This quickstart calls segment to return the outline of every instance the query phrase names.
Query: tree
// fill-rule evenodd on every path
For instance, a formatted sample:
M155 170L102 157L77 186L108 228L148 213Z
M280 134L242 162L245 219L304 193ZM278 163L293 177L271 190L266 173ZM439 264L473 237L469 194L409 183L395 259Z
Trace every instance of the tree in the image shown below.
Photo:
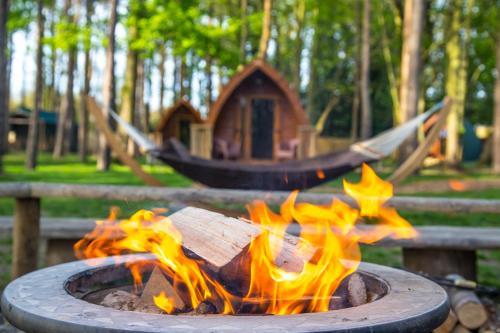
M401 122L405 122L417 115L418 107L420 74L420 68L421 56L420 52L424 19L424 6L423 1L417 0L405 0L405 8L403 34L403 46L401 60L401 69L400 92L399 96L400 100L400 116ZM399 151L399 157L400 161L406 160L417 147L417 140L416 135L413 135L402 145Z
M257 58L265 60L267 52L270 36L271 17L272 7L272 0L264 0L263 17L262 27L262 31Z
M78 149L79 147L79 156L81 161L84 162L87 160L88 148L89 117L89 113L87 107L86 99L89 95L90 91L90 86L92 74L92 67L90 55L91 45L91 32L93 8L93 0L86 0L86 14L85 18L86 32L86 37L84 45L84 84L81 93L81 102L79 111L80 111L79 115L80 123L78 136L79 140Z
M363 28L363 24L361 14L361 0L356 0L355 29L355 55L354 82L354 88L353 101L351 111L351 140L355 141L358 137L359 123L359 113L360 100L361 74L360 76L361 68L361 62L362 40L360 37Z
M363 19L362 49L361 80L361 127L360 132L362 139L366 139L372 136L372 114L370 96L370 40L371 0L364 0Z
M470 25L470 17L472 9L473 0L464 0L462 1L455 1L450 4L450 11L449 34L446 46L446 52L448 64L446 71L446 93L452 100L453 104L447 122L446 158L447 164L454 165L458 164L462 156L460 141L460 134L463 128L463 120L465 108L465 100L467 92L467 73L468 59L467 48L469 47Z
M248 19L247 15L248 7L248 0L240 0L240 15L241 25L240 48L240 63L243 63L242 64L246 62L246 47L248 36Z
M61 44L61 48L68 51L67 71L66 92L64 100L61 106L58 121L55 146L54 147L54 157L59 158L69 151L74 142L73 137L73 133L75 126L75 109L73 87L74 89L74 77L77 63L76 60L77 53L78 33L75 20L77 18L71 12L72 0L66 0L64 8L65 16L66 21L62 21L63 25L59 27L60 31L65 31L60 35L65 37Z
M9 1L5 0L0 3L0 174L3 174L3 156L7 150L8 119L9 100L8 99L9 93L8 91L9 87L7 82L8 60L8 55L7 40L8 42L7 24L9 9Z
M38 151L39 123L39 112L42 106L43 88L43 50L44 28L43 0L37 0L37 40L36 63L35 97L35 104L30 116L27 143L27 154L25 166L29 169L35 169L37 165Z
M110 108L116 111L115 98L116 100L115 75L115 51L116 45L115 34L117 19L117 12L118 0L110 0L110 14L108 26L108 36L106 54L106 63L103 81L103 110L106 116L106 118L111 124L111 120L109 112ZM109 170L111 162L111 154L110 149L103 134L101 134L99 138L99 149L100 149L97 162L97 166L98 170L105 171Z
M494 95L494 123L493 130L494 128L493 137L493 141L492 145L493 149L493 172L499 174L500 172L500 24L499 27L499 31L497 37L496 63L496 77Z
M297 92L300 92L301 72L302 53L303 47L302 30L303 30L305 15L306 7L305 0L297 0L295 11L296 28L295 45L295 53L294 57L295 59L292 70L293 70L292 77L292 85Z

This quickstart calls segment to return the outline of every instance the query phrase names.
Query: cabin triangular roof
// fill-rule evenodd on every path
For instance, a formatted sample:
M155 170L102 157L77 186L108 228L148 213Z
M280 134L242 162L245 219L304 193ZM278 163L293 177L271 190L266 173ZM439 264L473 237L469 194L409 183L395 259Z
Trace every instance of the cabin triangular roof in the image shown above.
M191 103L183 98L177 100L174 104L163 111L159 122L157 127L157 131L162 131L165 127L170 119L176 112L182 108L184 108L190 112L194 116L197 123L202 123L203 121L199 112L193 107Z
M300 102L299 97L295 91L291 89L288 83L278 71L261 59L258 59L248 64L235 74L228 83L224 86L215 102L210 109L207 120L208 123L215 124L216 121L220 112L231 95L244 81L246 79L256 72L260 71L279 87L289 101L300 124L309 124L308 118Z

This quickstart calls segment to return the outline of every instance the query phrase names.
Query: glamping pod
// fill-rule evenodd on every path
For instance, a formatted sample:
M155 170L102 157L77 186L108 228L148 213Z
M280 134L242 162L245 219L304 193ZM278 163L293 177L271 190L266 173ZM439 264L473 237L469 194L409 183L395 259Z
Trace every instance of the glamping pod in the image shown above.
M303 135L300 135L302 128L310 128L308 119L297 95L278 72L262 60L255 60L236 73L220 93L218 98L211 108L209 113L207 122L211 125L213 133L212 156L217 159L252 160L281 160L294 159L300 156L299 152Z
M203 122L200 113L187 101L183 99L180 99L173 105L165 110L162 115L156 131L162 145L163 145L171 138L175 138L181 142L187 147L190 148L190 138L191 124L198 124Z

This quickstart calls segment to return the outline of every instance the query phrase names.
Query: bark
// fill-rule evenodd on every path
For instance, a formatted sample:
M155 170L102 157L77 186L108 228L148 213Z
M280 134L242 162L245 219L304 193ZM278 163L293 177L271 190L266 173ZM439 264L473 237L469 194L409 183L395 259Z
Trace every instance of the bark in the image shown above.
M361 12L361 0L356 0L356 32L355 30L356 39L355 43L356 47L355 56L355 60L354 91L352 108L351 113L351 138L353 141L358 138L359 122L360 100L361 74L361 59L362 41L361 34L363 27L362 17Z
M36 71L35 90L35 104L30 117L27 144L27 154L25 166L29 169L35 169L37 165L38 151L39 123L39 112L42 105L43 83L43 46L42 44L44 36L43 0L38 0L37 5L37 40L36 63L37 73Z
M174 99L175 102L178 99L180 90L178 87L179 85L179 71L178 67L179 61L177 56L173 55L174 68L173 77L173 83L172 87Z
M127 52L127 57L125 79L121 91L121 97L122 101L120 113L123 118L129 123L133 125L137 124L135 120L136 108L136 97L138 56L137 52L129 48ZM136 146L132 140L128 138L127 145L127 151L132 155L136 155ZM126 132L123 130L122 134L125 138L127 136Z
M385 18L383 13L379 15L380 20L382 39L382 43L383 55L387 70L387 75L389 83L390 89L390 94L392 102L393 108L393 125L398 126L401 122L400 112L399 89L399 83L396 77L394 66L393 67L392 51L387 31L386 26ZM413 0L411 0L406 3L409 9L413 1Z
M56 79L57 52L57 51L54 43L51 43L50 67L49 71L50 75L49 93L47 107L50 110L55 111L56 105L58 105L58 101ZM51 36L55 36L55 27L56 21L55 8L55 4L54 6L50 25L50 30Z
M86 99L90 92L90 83L92 75L92 71L90 55L90 45L85 49L84 58L84 84L83 89L81 93L80 110L80 123L78 136L79 140L78 149L79 147L79 156L81 161L84 162L87 160L88 148L89 117L89 112L88 114ZM93 0L86 0L86 25L87 29L91 29L91 25L92 23L91 19L93 12Z
M115 86L115 77L114 72L115 62L114 58L115 54L115 33L117 18L117 10L118 0L110 0L110 12L108 36L108 44L106 52L106 64L103 82L103 110L107 121L112 125L111 119L108 110L110 108L116 110L115 101L116 97ZM106 139L102 133L99 139L100 144L99 147L100 149L97 164L98 170L105 171L109 170L111 159L110 149L106 142Z
M57 127L56 140L53 154L54 158L60 158L68 152L73 145L73 131L75 127L75 111L73 87L74 87L74 74L76 66L76 56L77 50L76 45L70 47L68 54L67 73L67 82L65 98L60 111ZM70 13L70 9L72 2L71 0L66 0L65 7L65 15L69 23L70 22L74 22L74 16Z
M8 92L9 88L8 81L8 43L7 20L9 9L9 1L5 0L0 3L0 174L3 174L3 156L7 151L8 120L9 98L8 99L9 93Z
M165 79L165 64L167 56L167 50L166 46L163 44L161 45L160 54L160 58L158 66L159 74L159 108L158 108L160 112L162 111L164 107Z
M372 133L372 114L370 96L370 80L369 76L370 68L370 42L371 0L364 0L363 19L362 49L361 78L361 130L361 138L364 139L371 137Z
M403 43L401 61L400 105L400 116L401 122L405 122L417 115L418 111L419 89L420 80L421 46L424 18L424 5L423 1L417 0L407 0L405 3L405 11L403 27ZM412 135L401 147L399 151L399 159L401 162L407 159L416 148L418 144L416 135Z
M495 83L494 102L494 115L493 138L493 157L492 155L493 163L493 172L500 174L500 28L497 38L496 66L496 70L497 74Z
M297 26L296 30L295 51L295 59L292 70L292 78L293 76L292 84L296 91L300 93L301 71L301 65L303 44L302 33L304 23L305 13L305 0L298 0L296 10L296 22Z
M307 90L307 108L306 110L309 117L311 120L315 109L316 82L317 71L316 66L316 60L318 52L320 35L318 29L319 24L318 23L318 8L316 7L313 12L314 20L315 20L314 33L311 48L311 54L309 60L309 80ZM277 56L280 57L279 53Z
M257 57L259 59L265 60L267 52L269 41L270 36L271 18L272 4L272 0L264 0L262 30Z
M210 108L212 104L212 92L213 88L212 79L212 59L210 55L209 54L206 58L206 65L205 69L206 85L205 102L207 110L207 111L211 109Z
M248 38L248 20L247 16L248 6L248 0L241 0L240 2L241 18L241 26L240 47L240 63L242 64L246 62L246 45Z
M468 46L470 29L470 14L473 0L466 0L466 6L465 21L464 23L463 1L457 1L452 3L450 17L449 36L446 45L446 53L448 61L447 71L446 88L447 95L453 99L453 105L447 123L446 158L446 162L451 165L457 165L461 159L462 155L460 140L460 133L463 128L463 118L464 114L467 85L467 54L466 50ZM464 24L464 30L463 39L461 36L461 31Z
M179 98L185 98L186 96L187 91L186 86L187 66L186 61L186 55L183 55L181 58L179 70L179 84L180 82Z

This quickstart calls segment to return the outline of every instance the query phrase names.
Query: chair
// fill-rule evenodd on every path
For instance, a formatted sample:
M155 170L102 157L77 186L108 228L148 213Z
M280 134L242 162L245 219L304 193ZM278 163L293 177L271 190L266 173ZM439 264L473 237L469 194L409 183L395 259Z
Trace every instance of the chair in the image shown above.
M299 139L295 138L284 142L282 142L278 145L276 155L277 153L277 159L282 160L288 160L295 159L297 158L297 154L299 143Z

